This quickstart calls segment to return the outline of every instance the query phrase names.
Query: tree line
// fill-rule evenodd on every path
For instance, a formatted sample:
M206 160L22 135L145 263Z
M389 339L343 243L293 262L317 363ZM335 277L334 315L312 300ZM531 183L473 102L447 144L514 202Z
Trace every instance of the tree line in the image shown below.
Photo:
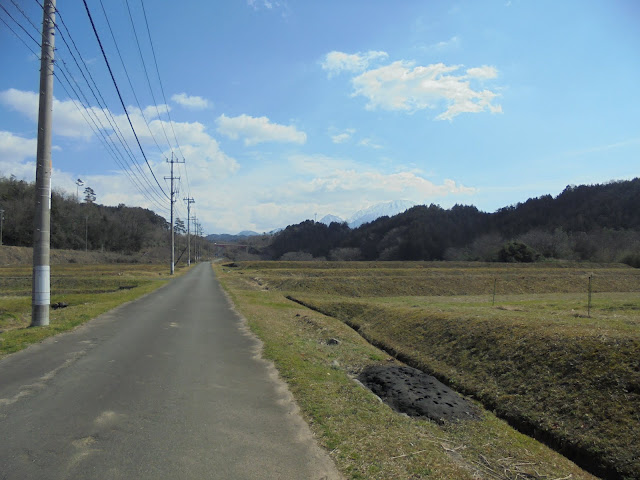
M554 199L550 194L500 209L494 213L483 212L472 206L456 205L448 210L434 204L414 207L399 215L379 218L356 229L351 229L345 224L333 223L329 226L309 220L288 227L275 236L270 244L261 251L262 258L279 259L298 259L325 258L331 260L460 260L529 262L546 259L586 260L600 262L624 262L640 268L640 178L628 181L615 181L598 185L569 186Z
M91 187L85 187L83 198L53 189L51 199L51 248L62 249L81 249L133 253L146 248L161 246L167 248L170 244L170 224L162 217L147 209L136 207L129 207L122 204L115 206L107 206L96 203L97 195ZM4 211L2 243L6 245L23 246L32 246L33 238L35 203L35 183L17 180L15 176L8 178L0 177L0 209ZM174 226L179 242L186 232L183 220L177 219Z

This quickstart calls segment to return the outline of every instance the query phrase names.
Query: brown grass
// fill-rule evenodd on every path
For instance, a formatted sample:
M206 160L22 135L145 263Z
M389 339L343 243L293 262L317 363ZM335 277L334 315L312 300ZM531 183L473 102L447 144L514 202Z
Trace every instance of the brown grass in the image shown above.
M439 426L424 420L409 419L393 412L351 379L369 364L387 364L394 359L373 346L339 320L344 320L357 327L368 339L379 330L388 334L390 351L401 352L406 339L413 348L427 345L424 312L434 298L444 301L434 309L453 312L448 318L456 324L455 305L474 310L467 303L448 297L389 296L372 298L336 296L334 280L353 276L359 269L368 281L357 287L383 295L380 279L386 276L396 277L399 270L407 278L424 267L412 264L391 264L388 272L382 264L342 264L349 272L343 272L332 263L324 269L320 263L305 269L305 264L273 264L241 264L240 268L220 267L217 271L237 306L264 341L266 355L273 360L292 390L310 424L348 478L490 478L510 479L591 478L566 459L532 439L518 433L486 411L481 422ZM329 315L307 309L286 300L285 294L303 299ZM506 316L520 312L492 307L488 298L483 295L482 302L487 311ZM319 293L303 282L306 274L318 280ZM298 291L282 291L275 286L289 285L289 281L298 282ZM337 346L327 346L326 338L337 338L342 342ZM467 353L465 366L475 362ZM477 273L487 266L472 268ZM444 360L440 360L444 368L450 365ZM479 337L487 333L476 329ZM511 338L511 346L518 340ZM505 331L505 342L510 338ZM425 370L436 370L422 365Z

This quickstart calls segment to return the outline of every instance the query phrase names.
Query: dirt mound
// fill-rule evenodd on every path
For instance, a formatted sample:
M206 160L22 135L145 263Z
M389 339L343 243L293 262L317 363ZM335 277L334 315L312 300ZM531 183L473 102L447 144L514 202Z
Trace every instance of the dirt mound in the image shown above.
M413 417L426 417L439 423L455 420L467 420L479 418L479 412L475 406L432 376L414 368L405 366L386 366L377 365L368 367L357 378L374 393L395 410Z

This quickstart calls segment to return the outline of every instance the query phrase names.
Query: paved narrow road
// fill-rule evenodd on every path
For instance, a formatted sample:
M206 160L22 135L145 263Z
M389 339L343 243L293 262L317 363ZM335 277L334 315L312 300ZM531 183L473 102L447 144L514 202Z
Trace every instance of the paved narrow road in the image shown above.
M150 295L105 314L74 331L56 337L0 360L0 479L305 479L340 478L330 460L315 444L305 424L295 412L285 387L274 375L273 368L256 356L258 342L243 331L241 319L232 312L209 264L201 264Z

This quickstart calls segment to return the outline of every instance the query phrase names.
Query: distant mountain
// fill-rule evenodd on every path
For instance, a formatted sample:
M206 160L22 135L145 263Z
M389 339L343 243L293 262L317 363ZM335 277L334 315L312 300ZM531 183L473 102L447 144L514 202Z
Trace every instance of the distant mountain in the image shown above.
M246 230L242 231L235 235L231 234L211 234L206 237L207 240L214 243L241 243L245 242L248 238L264 235L254 231ZM280 229L269 232L267 235L272 235L276 233L282 229Z
M357 228L362 225L373 221L383 216L388 216L390 217L404 212L414 206L415 206L415 203L404 200L397 200L374 205L366 209L360 210L353 215L348 221L349 226L352 228Z
M343 223L344 221L343 219L339 217L334 215L329 214L324 216L320 221L319 219L319 223L322 223L328 226L329 225L334 222L339 223Z
M211 234L206 236L207 240L214 243L219 242L232 243L237 242L241 239L238 236L229 234Z
M243 235L237 234L239 235L225 234L211 234L206 237L206 239L214 243L241 243L247 240L251 235Z
M444 260L509 261L531 261L537 259L558 259L600 262L623 262L640 269L640 177L629 181L613 181L597 185L567 186L563 192L555 197L546 195L500 209L493 213L482 212L473 206L456 205L448 210L436 205L410 206L409 202L389 202L358 212L351 220L355 228L336 223L328 225L308 220L296 225L291 225L274 237L273 241L264 251L265 257L277 259L290 252L305 254L332 259L391 260ZM404 211L394 215L394 211Z
M253 231L246 230L238 233L237 236L240 236L247 237L260 235L260 233Z

